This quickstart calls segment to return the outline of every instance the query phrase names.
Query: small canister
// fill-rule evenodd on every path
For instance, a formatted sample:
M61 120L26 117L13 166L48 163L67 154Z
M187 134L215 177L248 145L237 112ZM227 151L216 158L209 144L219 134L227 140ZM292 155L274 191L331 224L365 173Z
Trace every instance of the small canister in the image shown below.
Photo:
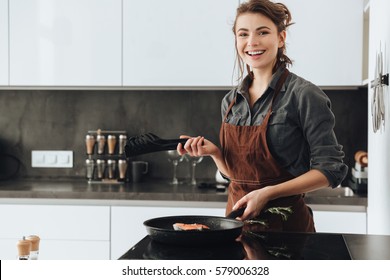
M123 154L124 154L126 142L127 140L127 135L123 134L122 134L120 135L119 136L119 149L118 154L122 155Z
M117 140L115 135L108 135L107 139L108 149L108 153L111 155L113 155L115 151L116 143Z
M95 161L92 159L86 159L86 176L89 181L91 181L93 179L95 167Z
M112 159L108 159L107 161L108 177L109 179L113 179L115 177L116 171L116 161Z
M26 239L30 241L31 243L30 260L38 260L39 252L40 237L36 235L31 235L26 238Z
M32 245L31 241L27 240L26 239L24 235L23 238L23 239L18 241L17 243L18 255L18 260L29 260L30 258L30 254Z
M98 134L97 137L97 143L98 149L97 153L100 155L104 153L105 146L106 140L105 136L101 134Z
M85 139L86 143L87 156L88 155L92 155L94 150L95 143L96 141L94 136L89 134L87 134Z
M119 159L118 162L119 178L119 180L124 181L126 180L127 169L127 165L128 165L126 160L124 159Z
M103 179L105 174L106 163L104 159L98 159L96 160L97 170L97 178L99 179Z

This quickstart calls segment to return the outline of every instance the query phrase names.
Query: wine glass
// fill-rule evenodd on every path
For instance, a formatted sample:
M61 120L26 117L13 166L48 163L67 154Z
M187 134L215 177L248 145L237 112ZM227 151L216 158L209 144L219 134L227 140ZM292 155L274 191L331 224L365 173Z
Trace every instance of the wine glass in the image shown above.
M190 157L189 160L191 163L192 168L191 171L191 185L196 185L196 179L195 172L197 164L201 162L203 160L203 156L198 156L200 157Z
M166 153L168 157L168 161L173 163L173 178L171 182L171 184L176 185L179 183L177 177L177 167L180 161L181 162L182 162L184 158L184 156L179 154L177 151L178 150L167 150Z

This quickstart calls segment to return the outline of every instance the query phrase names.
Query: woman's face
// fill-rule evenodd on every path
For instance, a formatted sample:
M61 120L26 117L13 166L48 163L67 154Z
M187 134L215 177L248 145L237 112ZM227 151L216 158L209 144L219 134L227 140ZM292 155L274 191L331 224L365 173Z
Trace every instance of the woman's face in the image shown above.
M236 27L235 31L236 35L236 46L238 53L242 60L254 70L256 69L264 71L265 70L272 70L276 60L278 49L284 45L286 35L285 31L279 33L275 24L267 17L258 13L246 13L239 16L236 21Z

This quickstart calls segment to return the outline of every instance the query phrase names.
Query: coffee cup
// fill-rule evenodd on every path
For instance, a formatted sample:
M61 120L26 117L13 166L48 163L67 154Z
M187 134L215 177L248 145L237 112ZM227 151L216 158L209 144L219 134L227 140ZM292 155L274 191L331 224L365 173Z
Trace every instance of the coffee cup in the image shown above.
M132 182L134 182L134 183L142 181L143 176L148 173L148 162L142 161L134 161L132 162L131 163L131 168Z

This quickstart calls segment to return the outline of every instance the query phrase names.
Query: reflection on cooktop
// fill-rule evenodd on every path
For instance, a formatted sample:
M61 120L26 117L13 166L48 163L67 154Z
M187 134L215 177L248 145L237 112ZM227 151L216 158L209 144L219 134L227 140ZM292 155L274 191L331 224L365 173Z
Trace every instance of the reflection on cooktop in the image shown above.
M240 242L233 242L222 245L216 246L192 247L174 246L157 242L152 240L146 247L145 251L143 253L143 259L168 260L172 259L189 260L193 259L196 260L227 259L243 259L245 256L245 252L243 247Z
M171 259L184 260L207 260L216 259L221 260L244 259L255 259L259 260L274 259L309 260L342 260L351 259L342 235L318 233L311 234L305 233L262 233L246 232L239 237L235 242L212 246L187 246L171 245L153 241L147 236L123 255L120 259L144 259L167 260Z

